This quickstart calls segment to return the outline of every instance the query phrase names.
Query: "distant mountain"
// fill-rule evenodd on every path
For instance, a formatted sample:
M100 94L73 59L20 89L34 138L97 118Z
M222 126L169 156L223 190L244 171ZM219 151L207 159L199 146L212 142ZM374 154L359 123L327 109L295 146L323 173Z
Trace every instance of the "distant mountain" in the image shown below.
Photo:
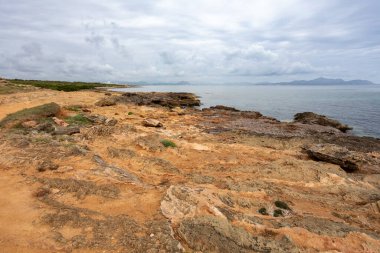
M288 82L271 83L271 84L286 85L354 85L352 84L359 85L370 85L375 84L370 81L366 80L352 80L346 81L342 79L330 79L321 77L316 79L310 80L299 80ZM269 83L264 83L267 84Z

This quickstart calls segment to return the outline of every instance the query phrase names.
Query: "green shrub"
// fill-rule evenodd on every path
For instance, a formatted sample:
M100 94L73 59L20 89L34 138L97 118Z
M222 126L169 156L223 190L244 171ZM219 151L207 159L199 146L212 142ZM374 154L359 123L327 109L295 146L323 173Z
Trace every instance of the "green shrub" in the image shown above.
M169 140L164 139L164 140L159 141L166 147L174 147L172 148L176 147L176 144L173 142Z
M133 115L133 112L128 112L128 115Z

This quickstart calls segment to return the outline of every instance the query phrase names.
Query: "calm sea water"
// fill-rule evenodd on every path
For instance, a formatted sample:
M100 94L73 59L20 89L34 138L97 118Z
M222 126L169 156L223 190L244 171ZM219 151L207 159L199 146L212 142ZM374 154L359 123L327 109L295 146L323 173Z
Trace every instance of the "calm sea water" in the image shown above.
M357 86L353 85L347 86L307 86L249 85L148 85L134 88L120 89L114 89L118 91L145 91L149 92L153 91L164 92L190 92L200 96L202 103L202 107L207 107L217 105L222 105L231 106L243 110L252 110L261 112L265 115L274 117L280 120L291 120L294 114L301 112L310 111L328 116L354 127L353 132L358 135L380 137L380 85Z

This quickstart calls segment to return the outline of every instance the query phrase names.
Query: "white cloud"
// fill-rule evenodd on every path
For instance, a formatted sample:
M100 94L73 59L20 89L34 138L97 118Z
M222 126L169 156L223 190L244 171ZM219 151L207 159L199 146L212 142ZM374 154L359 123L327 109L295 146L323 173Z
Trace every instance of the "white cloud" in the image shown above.
M377 0L350 2L339 0L308 1L304 0L242 0L230 1L224 0L194 1L176 0L141 0L96 2L91 0L75 1L29 1L25 0L13 1L0 0L0 70L0 74L11 77L80 80L152 80L227 81L241 80L250 81L272 81L314 77L326 75L347 78L365 78L380 81L379 67L380 21L377 11L380 5Z

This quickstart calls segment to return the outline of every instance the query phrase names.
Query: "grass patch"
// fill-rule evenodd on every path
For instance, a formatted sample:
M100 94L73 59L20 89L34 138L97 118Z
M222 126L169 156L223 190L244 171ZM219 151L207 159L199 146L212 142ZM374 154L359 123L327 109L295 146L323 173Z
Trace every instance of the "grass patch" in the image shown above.
M48 117L55 116L59 113L60 109L59 105L55 103L50 103L39 106L25 109L8 115L1 121L0 122L0 127L3 127L10 124L15 125L17 125L25 121L30 120L36 120L36 121L48 118Z
M81 114L77 114L77 115L65 118L65 120L68 124L73 125L87 125L93 123L90 120Z
M175 148L176 146L177 145L173 142L169 140L164 139L160 141L163 146L167 147L171 147Z
M29 85L42 88L62 91L69 92L81 90L92 89L99 87L121 87L119 86L125 87L122 85L112 84L96 83L98 82L93 83L85 82L75 82L57 81L53 81L33 80L9 79L7 81L14 84Z

